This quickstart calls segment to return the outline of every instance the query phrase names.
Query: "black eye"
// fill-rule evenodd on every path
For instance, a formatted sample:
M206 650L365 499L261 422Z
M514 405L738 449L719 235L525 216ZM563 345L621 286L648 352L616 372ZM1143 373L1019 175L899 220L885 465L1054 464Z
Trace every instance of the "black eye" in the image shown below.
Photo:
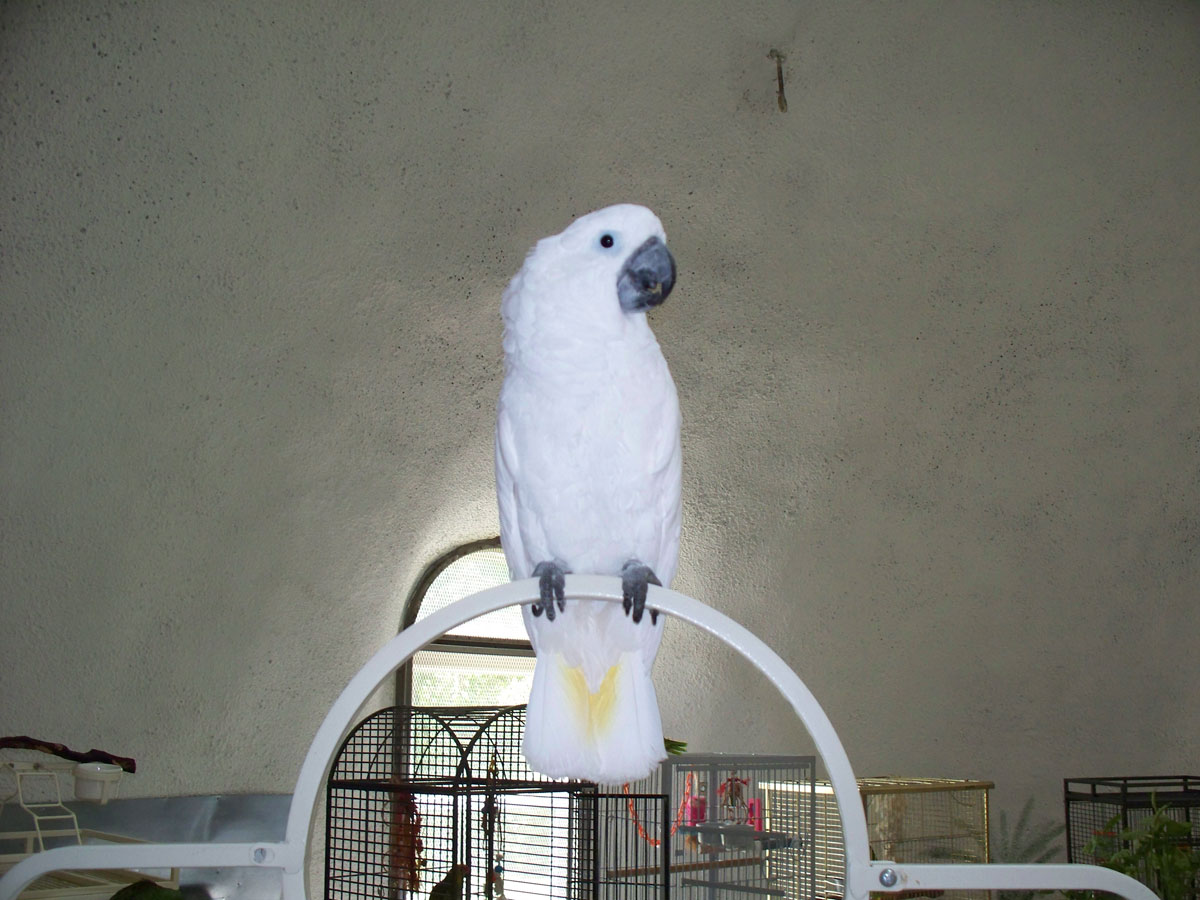
M605 248L611 248L614 244L614 239L612 235L606 233L601 236L600 241L601 246Z

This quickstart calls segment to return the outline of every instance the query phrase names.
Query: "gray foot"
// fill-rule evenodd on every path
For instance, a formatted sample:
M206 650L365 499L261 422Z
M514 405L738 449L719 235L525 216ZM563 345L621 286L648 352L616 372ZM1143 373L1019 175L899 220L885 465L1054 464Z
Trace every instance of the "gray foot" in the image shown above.
M643 616L649 584L661 586L661 582L651 569L636 559L630 559L622 568L623 607L626 614L632 616L633 623L639 623ZM651 609L651 623L656 624L658 611Z
M539 588L540 600L531 604L531 612L536 617L545 612L548 621L553 621L556 616L555 604L559 612L565 609L564 587L566 570L557 562L547 561L538 564L531 574L539 579Z

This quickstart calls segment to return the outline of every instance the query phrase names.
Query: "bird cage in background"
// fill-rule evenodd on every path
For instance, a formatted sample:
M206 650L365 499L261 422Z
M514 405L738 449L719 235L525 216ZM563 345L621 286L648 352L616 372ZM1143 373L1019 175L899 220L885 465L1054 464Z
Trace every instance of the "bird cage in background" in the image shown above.
M338 753L327 781L325 900L423 900L458 866L465 881L449 895L490 900L549 898L559 900L647 900L665 896L666 796L636 792L606 793L590 782L551 780L529 770L521 751L526 707L390 707L372 714L351 731Z
M1180 839L1180 845L1188 851L1200 849L1200 776L1135 776L1127 777L1064 779L1064 801L1066 824L1067 861L1071 863L1102 864L1105 853L1128 848L1131 842L1122 839L1122 832L1135 830L1153 816L1156 808L1164 808L1167 817L1190 825L1190 833ZM1143 870L1135 876L1157 893L1161 893L1155 871ZM1193 896L1200 896L1200 877L1198 875ZM1092 843L1095 838L1101 839L1101 849L1097 850Z
M988 832L988 791L994 786L991 782L937 778L878 777L857 780L865 811L872 858L907 863L986 863L989 859ZM835 795L828 781L816 783L816 899L827 900L844 896L844 845ZM988 890L945 891L944 900L988 900Z
M508 894L569 898L592 895L596 786L578 782L556 782L529 771L519 749L525 721L524 706L497 708L464 707L452 708L390 707L374 713L353 729L338 752L327 782L325 900L423 900L456 867L465 867L465 882L456 896L497 900Z
M813 852L815 820L814 790L815 762L814 756L707 754L689 753L668 757L654 775L632 787L651 795L667 795L671 819L663 832L670 842L665 857L671 897L686 900L757 896L804 900L812 897L815 873ZM603 865L623 865L621 854L610 849L601 855Z

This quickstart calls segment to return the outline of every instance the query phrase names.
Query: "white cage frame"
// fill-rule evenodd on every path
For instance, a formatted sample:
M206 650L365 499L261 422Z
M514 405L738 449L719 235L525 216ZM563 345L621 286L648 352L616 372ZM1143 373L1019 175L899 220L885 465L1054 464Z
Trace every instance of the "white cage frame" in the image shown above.
M358 711L384 680L422 648L451 629L488 612L538 599L538 580L527 579L485 590L460 600L405 629L378 651L354 676L331 707L310 746L296 782L283 840L233 843L175 843L61 847L35 853L17 864L0 879L0 900L15 900L27 885L49 872L106 869L208 868L243 867L273 869L281 871L284 900L305 900L319 896L306 890L306 860L314 814L339 744L355 723ZM871 860L865 816L851 764L834 728L808 687L766 643L730 618L695 599L669 589L650 586L647 604L708 632L745 657L774 684L806 726L825 765L836 798L845 844L845 897L849 900L868 900L868 893L968 889L1050 890L1092 890L1109 892L1133 900L1157 900L1155 893L1133 878L1103 867L1078 864L912 864ZM607 576L567 575L565 591L569 598L621 602L621 579Z

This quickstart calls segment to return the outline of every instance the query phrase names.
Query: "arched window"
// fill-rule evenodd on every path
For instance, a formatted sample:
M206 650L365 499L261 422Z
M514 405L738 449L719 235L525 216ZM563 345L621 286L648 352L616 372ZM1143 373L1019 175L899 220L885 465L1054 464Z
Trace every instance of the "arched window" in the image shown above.
M397 703L402 705L443 706L509 705L527 703L535 660L517 606L485 615L456 628L415 655L412 660L400 669L397 676ZM405 604L403 628L463 597L509 581L509 571L497 537L459 546L434 561L423 573Z

